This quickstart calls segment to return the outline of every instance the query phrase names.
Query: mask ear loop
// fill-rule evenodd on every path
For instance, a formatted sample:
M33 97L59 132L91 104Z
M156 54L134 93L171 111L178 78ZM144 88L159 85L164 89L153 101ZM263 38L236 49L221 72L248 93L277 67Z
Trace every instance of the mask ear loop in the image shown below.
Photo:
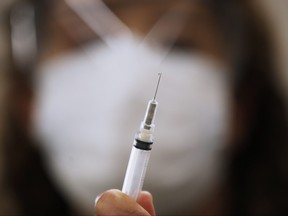
M129 28L129 27L124 24L101 0L86 0L82 1L74 0L65 0L66 4L90 27L111 49L115 49L118 47L113 42L112 38L116 35L120 34L135 40L135 36Z
M186 22L187 18L187 13L182 5L176 5L159 19L146 36L141 42L139 40L129 28L129 27L122 22L101 0L89 0L81 1L81 3L77 0L64 0L67 4L106 44L112 49L118 49L118 44L114 44L114 40L111 39L119 34L123 36L128 37L137 42L138 39L140 45L135 51L140 51L146 47L153 45L153 49L157 49L159 55L155 57L153 65L157 66L160 64L169 52L174 43L177 39ZM164 46L160 46L162 41L168 41ZM175 21L177 18L177 24L171 25L171 21Z

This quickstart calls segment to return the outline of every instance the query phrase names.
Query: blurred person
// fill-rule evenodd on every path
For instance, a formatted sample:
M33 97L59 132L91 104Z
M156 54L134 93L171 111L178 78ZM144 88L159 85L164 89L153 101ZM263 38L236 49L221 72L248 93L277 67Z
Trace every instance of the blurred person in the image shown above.
M2 0L0 3L0 215L16 214L19 213L17 207L13 194L11 191L10 185L6 182L5 176L6 168L6 162L7 158L5 154L5 147L7 135L7 124L8 102L8 96L11 80L9 74L11 67L10 63L11 63L9 48L9 32L7 27L9 23L7 23L9 11L11 7L17 0Z
M40 147L44 150L47 166L56 184L71 203L82 211L93 210L93 199L96 194L111 187L121 187L131 147L131 138L141 119L144 111L146 104L145 98L149 99L155 84L155 76L160 70L165 74L159 95L163 109L158 114L157 144L151 156L151 161L146 180L146 186L155 193L155 199L159 214L172 213L202 199L220 181L224 158L220 156L226 138L229 100L229 73L226 65L221 64L226 51L221 48L223 43L219 29L211 14L199 4L172 1L157 5L151 2L133 3L124 1L122 5L112 1L107 3L116 15L131 29L132 33L121 26L111 30L99 29L99 39L91 42L75 51L43 57L41 64L36 68L35 81L35 96L33 118L34 133L40 141ZM170 29L183 25L181 16L187 12L187 21L171 50L159 66L152 63L162 58L162 47L169 46ZM156 35L139 49L142 37L147 38L151 33ZM58 2L55 15L61 16L64 10ZM201 30L198 23L188 22L195 17L206 27ZM85 8L80 2L79 7L83 7L87 14L90 7L94 9L91 13L101 12L92 6ZM68 26L70 22L62 24L59 16L60 24L65 25L68 30L73 31L73 26ZM53 50L53 40L48 47ZM158 45L160 50L151 49ZM108 15L102 19L112 18ZM105 25L113 25L116 21ZM163 18L163 23L157 23ZM50 50L46 50L48 56ZM185 171L189 168L190 172Z
M13 96L19 99L14 101L11 117L13 125L8 153L19 160L10 162L8 177L17 195L23 214L88 214L93 212L94 196L112 187L121 188L130 151L133 133L142 117L147 100L151 97L155 74L162 69L164 73L159 94L160 109L157 117L156 140L144 187L153 193L156 210L160 215L191 214L197 215L250 214L280 214L286 212L285 198L287 174L285 170L286 146L286 119L282 96L277 90L273 75L273 66L270 61L269 38L264 25L259 25L260 19L247 2L231 1L156 1L137 1L104 1L108 6L133 33L141 38L146 36L161 17L177 4L184 5L176 8L176 15L167 25L180 25L179 16L184 13L188 14L187 20L171 50L158 68L150 65L152 61L161 57L161 53L145 44L143 49L134 52L140 41L118 32L107 39L118 49L110 49L102 35L98 35L62 1L50 1L42 12L44 24L40 25L41 45L37 62L29 62L33 67L19 67L27 73L15 74L18 85ZM160 35L160 40L155 43L161 48L170 43L169 38ZM132 208L138 206L122 194L121 204L130 202ZM149 212L153 214L150 195L147 195ZM31 136L36 143L31 146Z

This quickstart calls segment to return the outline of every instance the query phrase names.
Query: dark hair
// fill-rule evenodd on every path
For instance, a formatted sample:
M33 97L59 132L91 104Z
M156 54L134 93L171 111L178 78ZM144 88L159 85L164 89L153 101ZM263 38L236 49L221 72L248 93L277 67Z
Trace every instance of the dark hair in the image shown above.
M239 1L234 1L238 11L230 16L230 22L236 17L234 24L241 24L235 27L240 29L235 32L230 34L236 37L235 41L240 40L240 45L245 45L245 50L241 50L242 53L236 54L235 69L237 72L234 88L235 87L234 95L235 105L242 109L241 114L237 120L245 118L245 134L233 144L236 149L233 153L230 164L231 190L232 197L230 209L232 215L286 215L288 212L287 201L288 195L288 172L286 167L288 150L287 123L286 108L284 102L284 94L277 89L276 70L272 62L273 57L272 46L269 29L264 23L260 16L249 6L248 1L244 1L239 4Z
M43 157L38 149L36 144L32 142L27 129L30 116L26 111L30 108L30 104L32 96L32 89L30 79L33 68L33 62L29 62L29 67L20 67L13 62L10 75L11 81L9 96L9 108L7 118L8 124L6 130L5 144L3 150L6 154L4 183L10 190L14 199L15 207L20 215L70 215L71 210L66 201L59 192L57 188L53 185L49 175L46 171ZM45 21L46 13L49 9L47 0L28 0L15 4L11 9L10 17L7 17L7 22L11 21L11 13L17 9L21 16L21 9L29 7L33 8L34 12L38 37L43 38L45 27L41 24Z

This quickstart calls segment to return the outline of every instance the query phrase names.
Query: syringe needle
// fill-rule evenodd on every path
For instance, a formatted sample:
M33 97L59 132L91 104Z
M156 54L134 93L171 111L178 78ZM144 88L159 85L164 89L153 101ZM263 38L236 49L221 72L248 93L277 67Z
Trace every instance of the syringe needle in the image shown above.
M156 96L157 94L160 81L161 80L162 72L160 73L158 73L158 77L159 75L158 79L155 92L153 100L157 99L156 98Z

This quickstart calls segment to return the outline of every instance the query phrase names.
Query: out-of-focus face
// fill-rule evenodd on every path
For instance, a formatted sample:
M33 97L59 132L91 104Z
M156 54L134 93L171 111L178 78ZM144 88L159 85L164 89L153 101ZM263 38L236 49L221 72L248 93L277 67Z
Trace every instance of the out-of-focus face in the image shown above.
M33 112L33 127L35 136L39 139L47 162L47 167L59 188L72 204L83 211L93 212L93 198L99 193L110 188L121 188L134 134L142 120L147 101L153 96L157 74L163 71L163 77L158 96L159 100L159 110L157 114L155 134L156 138L144 187L153 193L159 214L175 214L180 209L189 207L194 208L221 179L224 159L220 155L226 143L229 125L230 101L229 65L226 61L226 51L220 26L209 7L198 1L111 1L106 2L108 7L133 33L134 39L118 32L106 36L96 35L97 40L91 41L93 31L63 3L55 5L53 13L56 22L49 23L51 30L50 42L43 54L35 77L35 108ZM158 33L139 49L139 42L148 37L151 32ZM182 26L176 40L171 42L171 36L177 26ZM160 27L154 24L169 13L169 18L164 20ZM172 47L168 54L163 55L163 50L172 43ZM89 40L90 42L82 46L76 46L79 42ZM112 48L102 42L111 42ZM161 60L155 66L155 59Z

